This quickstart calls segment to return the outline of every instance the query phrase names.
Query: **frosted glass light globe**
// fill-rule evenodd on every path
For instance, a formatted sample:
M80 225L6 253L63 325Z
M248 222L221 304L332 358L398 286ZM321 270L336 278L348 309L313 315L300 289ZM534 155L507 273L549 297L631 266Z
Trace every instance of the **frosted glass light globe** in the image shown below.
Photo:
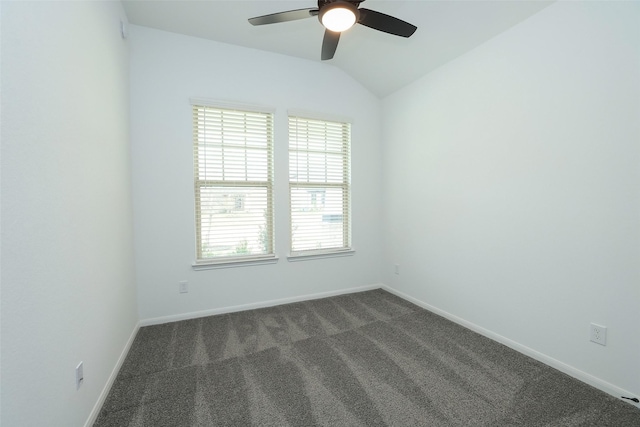
M335 7L329 8L324 12L321 18L321 22L328 30L336 32L342 32L352 27L356 22L356 15L352 9L340 5Z

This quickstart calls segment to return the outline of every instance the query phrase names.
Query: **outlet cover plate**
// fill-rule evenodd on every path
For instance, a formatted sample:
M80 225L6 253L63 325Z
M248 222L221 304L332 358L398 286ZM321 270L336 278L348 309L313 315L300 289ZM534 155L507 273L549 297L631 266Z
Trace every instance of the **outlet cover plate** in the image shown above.
M76 390L78 390L83 382L84 378L83 373L83 362L80 362L77 366L75 370L76 376Z
M604 326L591 323L590 330L590 340L601 345L606 346L606 342L607 328Z
M186 281L183 281L179 282L179 293L188 293L188 282Z

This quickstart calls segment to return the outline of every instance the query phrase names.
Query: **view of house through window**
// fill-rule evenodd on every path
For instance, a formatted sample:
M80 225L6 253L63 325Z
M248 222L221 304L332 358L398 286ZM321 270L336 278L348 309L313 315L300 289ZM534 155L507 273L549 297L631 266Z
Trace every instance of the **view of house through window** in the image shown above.
M317 252L332 252L350 249L350 123L345 123L303 118L291 116L289 120L289 168L291 223L291 255L300 255Z
M244 257L261 257L274 255L273 231L273 118L271 113L225 109L193 104L194 182L196 213L197 261L202 263Z

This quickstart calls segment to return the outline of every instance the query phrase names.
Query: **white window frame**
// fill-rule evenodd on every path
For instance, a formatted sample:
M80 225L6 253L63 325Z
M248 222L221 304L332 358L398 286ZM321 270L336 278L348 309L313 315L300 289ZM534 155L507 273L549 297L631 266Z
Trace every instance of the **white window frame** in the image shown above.
M277 262L275 251L274 212L273 192L274 182L274 138L273 134L275 109L267 107L233 104L196 98L191 98L190 102L192 106L193 127L194 185L196 249L196 259L192 266L195 270L273 263ZM209 257L203 257L201 213L201 202L200 195L203 188L225 188L223 187L236 188L246 187L266 189L266 213L265 217L266 235L265 239L267 253L243 255L228 255ZM204 110L212 114L226 113L236 119L245 116L263 115L266 120L266 125L264 131L267 137L267 164L259 166L266 168L267 174L266 180L253 181L248 179L227 180L223 179L200 179L199 165L199 154L202 149L206 149L204 142L211 143L199 135L202 124L201 120ZM239 207L236 200L232 209L244 209L244 199ZM244 163L245 169L249 163Z
M355 253L352 247L351 192L351 121L344 118L332 117L301 111L289 110L288 115L289 141L289 176L290 254L287 260L292 261L350 255ZM342 222L342 246L314 248L304 248L296 247L294 240L295 227L294 212L294 204L299 203L294 200L294 190L303 188L311 192L338 188L342 189L342 204L341 208ZM341 145L342 163L342 175L339 183L334 179L321 179L316 176L312 179L309 174L305 179L299 179L299 170L302 166L297 154L311 151L302 148L306 143L302 139L313 138L325 138L325 144ZM334 132L327 132L323 135L316 133L317 127L324 124ZM320 155L329 153L336 156L336 151L323 151L316 148L312 152ZM337 140L335 132L337 128L341 129L340 136ZM309 128L303 129L307 124L311 124L316 130ZM326 158L324 165L326 170L328 166Z

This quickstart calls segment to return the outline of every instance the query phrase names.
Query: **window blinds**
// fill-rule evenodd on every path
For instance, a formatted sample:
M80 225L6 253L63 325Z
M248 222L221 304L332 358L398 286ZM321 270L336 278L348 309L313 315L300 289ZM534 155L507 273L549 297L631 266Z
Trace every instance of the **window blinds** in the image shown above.
M291 255L300 255L317 252L330 252L350 249L350 124L289 116L289 171L291 227Z
M201 105L193 105L194 181L196 216L197 262L246 257L261 257L274 254L273 217L273 115L269 113L224 109Z

